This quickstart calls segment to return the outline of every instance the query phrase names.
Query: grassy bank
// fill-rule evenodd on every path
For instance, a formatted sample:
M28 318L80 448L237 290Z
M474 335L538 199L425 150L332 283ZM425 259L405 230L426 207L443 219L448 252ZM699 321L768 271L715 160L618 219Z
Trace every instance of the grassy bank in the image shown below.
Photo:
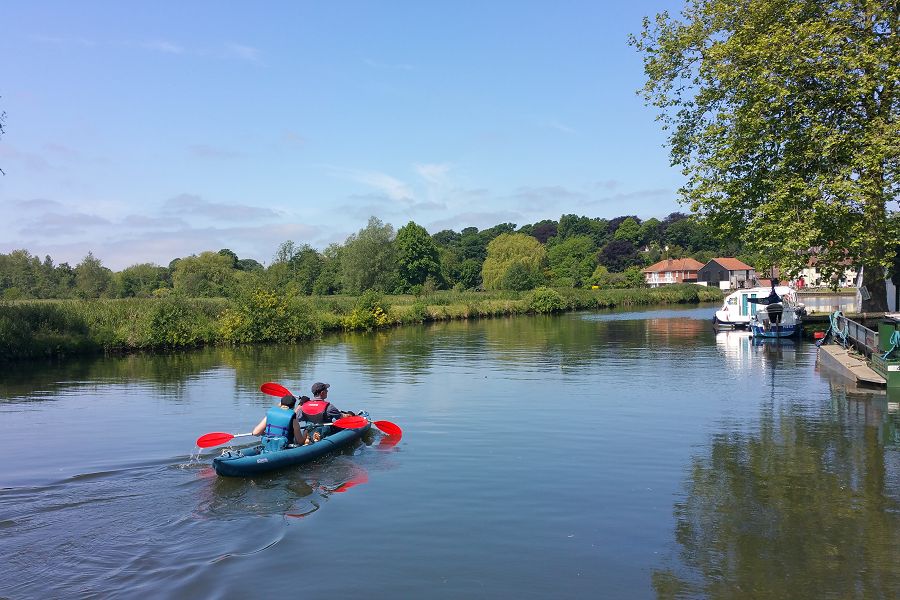
M641 305L694 303L720 300L723 294L719 290L690 285L676 285L657 288L602 290L553 289L541 288L528 292L439 292L425 296L384 296L370 291L358 297L339 296L282 297L263 289L252 290L235 299L154 298L150 299L38 301L0 302L0 361L94 353L174 349L218 344L225 345L271 342L292 342L316 338L325 332L343 330L368 330L405 324L526 314L544 314L575 310L588 310Z

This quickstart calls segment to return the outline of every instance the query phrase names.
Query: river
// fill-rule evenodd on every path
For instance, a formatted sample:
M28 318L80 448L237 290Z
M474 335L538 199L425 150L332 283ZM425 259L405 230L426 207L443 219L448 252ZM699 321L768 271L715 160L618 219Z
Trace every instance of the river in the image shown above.
M744 333L713 331L710 306L478 320L329 337L306 345L207 349L162 355L137 355L5 367L0 378L0 598L155 597L247 598L269 596L399 598L891 598L900 596L900 419L897 396L854 389L816 366L816 347L803 341L756 344ZM255 479L218 478L209 466L220 447L198 453L193 441L206 431L247 432L273 402L257 390L264 381L276 381L302 395L315 380L331 383L330 400L341 409L364 410L404 428L399 443L374 431L347 452Z

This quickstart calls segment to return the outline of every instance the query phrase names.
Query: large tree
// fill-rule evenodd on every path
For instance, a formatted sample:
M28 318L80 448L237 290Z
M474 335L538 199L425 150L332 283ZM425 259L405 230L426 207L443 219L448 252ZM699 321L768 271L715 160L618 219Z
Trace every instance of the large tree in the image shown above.
M385 292L393 292L397 282L394 239L395 233L393 227L372 216L364 228L347 238L341 256L342 281L345 293L358 294L370 289L378 289Z
M411 221L399 229L395 240L398 272L403 284L408 288L412 286L424 284L429 275L437 281L441 276L440 258L437 246L425 228Z
M741 239L751 251L768 257L791 272L798 272L813 254L826 275L843 272L846 257L865 267L865 283L872 296L863 310L885 310L884 272L892 260L898 233L889 216L897 207L900 154L900 96L897 89L900 76L899 6L896 0L689 0L679 18L663 13L644 21L642 33L630 40L643 55L647 82L643 91L646 99L659 109L664 128L668 131L672 162L682 167L688 181L681 191L685 200L714 226L723 239Z
M527 281L529 288L544 282L544 270L547 265L546 249L536 239L528 235L517 233L503 233L496 237L487 245L486 252L487 256L483 264L481 273L484 287L488 289L501 289L505 287L512 287L519 290L519 285L510 286L510 278L506 276L511 270L516 282Z

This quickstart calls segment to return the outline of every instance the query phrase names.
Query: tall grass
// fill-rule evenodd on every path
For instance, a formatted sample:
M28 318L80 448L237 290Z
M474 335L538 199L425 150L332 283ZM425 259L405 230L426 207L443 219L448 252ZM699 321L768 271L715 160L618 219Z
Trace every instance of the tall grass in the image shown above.
M217 344L222 345L269 342L290 342L314 338L327 331L346 330L367 330L407 324L577 310L591 310L627 306L708 302L721 300L723 294L717 289L691 285L675 285L656 288L593 290L540 288L529 292L466 292L444 291L424 296L384 296L370 291L360 297L340 296L311 297L279 296L265 290L251 290L236 299L197 299L176 297L110 300L22 301L0 302L0 360L28 359L92 353L171 349Z

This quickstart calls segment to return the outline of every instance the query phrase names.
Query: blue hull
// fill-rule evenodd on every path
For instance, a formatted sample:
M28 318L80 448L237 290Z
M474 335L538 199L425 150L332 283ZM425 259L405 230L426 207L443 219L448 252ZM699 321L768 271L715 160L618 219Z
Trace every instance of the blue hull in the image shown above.
M769 338L784 338L791 337L800 333L801 329L801 325L772 325L766 328L751 324L751 332L754 337Z
M360 429L345 429L332 434L315 443L272 452L262 452L262 445L239 450L227 450L221 455L213 459L213 467L218 475L234 477L251 476L291 466L307 463L346 446L359 439L371 428L371 423Z

